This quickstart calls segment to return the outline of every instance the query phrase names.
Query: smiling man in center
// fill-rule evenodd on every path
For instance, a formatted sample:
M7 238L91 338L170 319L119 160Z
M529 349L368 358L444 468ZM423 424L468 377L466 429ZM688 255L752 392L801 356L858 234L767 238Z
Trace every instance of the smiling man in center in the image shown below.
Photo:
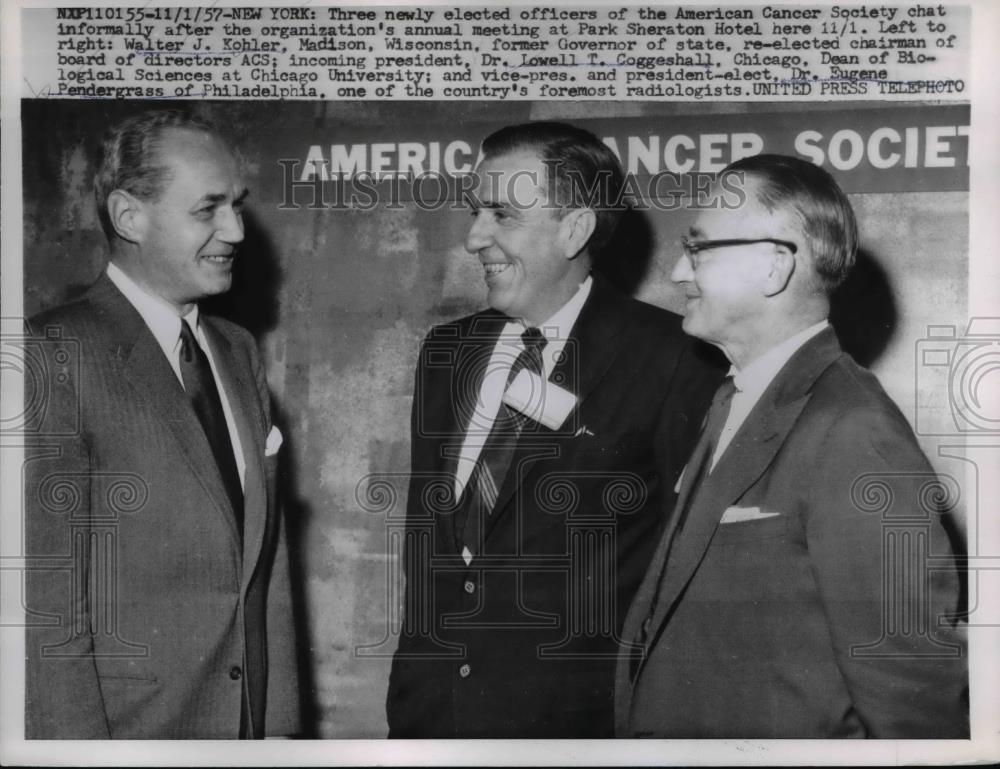
M532 123L503 128L484 140L466 249L481 261L490 309L432 329L421 348L412 416L412 461L403 562L407 581L404 623L390 678L387 709L391 737L521 738L606 737L613 733L613 680L615 653L625 612L649 559L676 481L721 373L681 331L679 317L621 294L591 268L618 225L623 174L615 155L591 133L562 123Z

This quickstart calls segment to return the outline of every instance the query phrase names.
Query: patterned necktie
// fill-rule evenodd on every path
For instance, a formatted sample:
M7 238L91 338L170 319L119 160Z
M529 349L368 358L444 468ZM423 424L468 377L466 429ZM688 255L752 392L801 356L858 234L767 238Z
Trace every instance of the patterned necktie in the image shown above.
M505 479L509 471L519 437L529 418L502 401L496 418L468 481L465 494L468 504L463 506L466 513L461 540L472 553L480 552L485 519L492 514ZM513 381L519 372L525 369L540 376L543 368L542 351L547 341L538 328L528 328L520 335L525 348L515 360L508 375L505 390Z
M182 319L181 332L180 369L185 390L208 440L226 491L232 506L241 538L243 530L243 494L234 452L219 392L207 356L198 343L187 321Z

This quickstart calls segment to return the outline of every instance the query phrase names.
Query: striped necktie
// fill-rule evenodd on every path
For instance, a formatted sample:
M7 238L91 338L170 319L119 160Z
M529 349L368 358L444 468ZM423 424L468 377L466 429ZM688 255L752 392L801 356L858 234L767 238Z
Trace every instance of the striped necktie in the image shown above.
M509 471L519 437L529 418L502 401L498 413L466 486L465 520L461 540L471 553L481 553L485 519L493 513L500 492ZM540 376L543 368L542 352L547 340L538 328L527 328L521 336L524 349L515 360L508 375L505 390L520 372L525 369Z

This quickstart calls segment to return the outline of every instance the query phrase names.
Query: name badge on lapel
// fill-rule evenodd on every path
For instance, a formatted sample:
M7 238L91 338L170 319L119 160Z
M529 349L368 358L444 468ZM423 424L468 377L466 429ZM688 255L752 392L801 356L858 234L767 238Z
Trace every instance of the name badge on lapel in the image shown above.
M536 374L526 369L521 369L503 396L503 402L533 420L552 430L557 430L564 422L576 405L577 399L572 393L550 382L543 380Z

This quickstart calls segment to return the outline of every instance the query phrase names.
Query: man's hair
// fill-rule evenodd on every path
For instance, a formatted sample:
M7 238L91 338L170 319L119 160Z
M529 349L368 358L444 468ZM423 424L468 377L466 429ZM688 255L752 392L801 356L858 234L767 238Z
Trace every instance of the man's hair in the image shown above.
M828 172L812 163L796 157L772 154L761 154L737 160L725 168L721 174L752 175L759 183L756 198L772 214L778 208L792 211L798 218L812 254L814 268L826 292L830 293L844 281L854 265L858 243L857 224L853 209L845 194Z
M596 224L587 246L594 257L612 237L623 212L621 200L624 183L624 175L620 164L614 153L592 133L584 129L558 122L532 122L502 128L489 136L482 142L482 153L485 159L522 151L530 151L540 158L547 170L550 203L573 208L591 208L596 214Z
M175 108L147 111L131 116L109 129L103 138L102 155L94 181L95 198L101 225L110 243L116 236L107 208L108 198L114 190L123 190L142 200L154 200L158 198L168 180L168 168L163 164L160 149L163 132L168 129L184 129L218 135L218 131L210 122Z

